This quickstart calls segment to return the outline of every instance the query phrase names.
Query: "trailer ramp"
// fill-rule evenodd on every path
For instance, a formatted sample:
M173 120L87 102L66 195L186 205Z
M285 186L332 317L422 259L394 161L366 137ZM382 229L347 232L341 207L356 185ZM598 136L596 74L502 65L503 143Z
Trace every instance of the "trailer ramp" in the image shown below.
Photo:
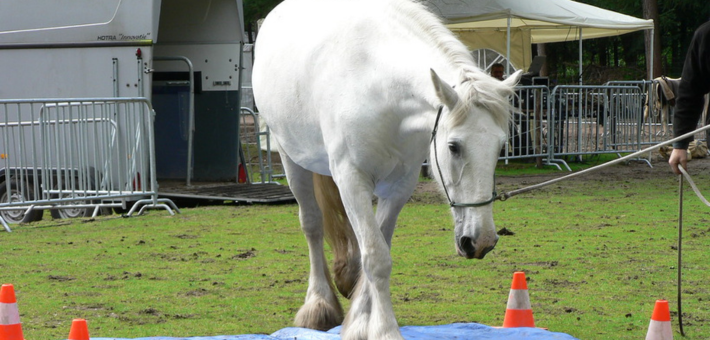
M290 190L288 186L274 183L242 184L232 182L220 183L194 183L188 187L184 182L160 182L158 193L160 197L175 199L208 200L206 201L231 201L243 203L295 203L295 198Z

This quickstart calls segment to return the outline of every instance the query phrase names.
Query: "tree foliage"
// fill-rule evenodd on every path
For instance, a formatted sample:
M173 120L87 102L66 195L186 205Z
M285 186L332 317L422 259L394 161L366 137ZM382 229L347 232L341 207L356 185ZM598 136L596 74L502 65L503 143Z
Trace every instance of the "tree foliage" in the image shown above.
M656 24L656 30L660 31L660 43L661 59L654 62L660 63L663 74L674 77L680 76L686 51L695 29L710 18L710 8L705 1L685 0L579 0L577 1L639 18L644 18L643 1L656 1L660 18ZM584 73L585 83L593 83L616 79L647 79L646 66L646 58L643 32L635 32L621 36L584 40L583 63L585 69L598 70L597 75ZM549 44L546 47L548 64L550 77L561 83L573 83L577 80L578 42Z
M264 18L271 10L283 0L244 0L243 3L245 26L247 32L251 43L253 43L254 36L257 28L257 21Z

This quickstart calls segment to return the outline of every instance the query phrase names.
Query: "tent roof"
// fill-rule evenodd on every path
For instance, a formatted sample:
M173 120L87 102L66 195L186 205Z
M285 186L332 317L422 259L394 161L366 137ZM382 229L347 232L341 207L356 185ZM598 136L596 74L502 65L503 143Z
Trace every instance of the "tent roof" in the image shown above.
M511 18L511 30L530 31L530 43L542 43L579 40L579 28L582 28L582 39L595 38L620 35L640 30L653 29L653 20L645 20L596 7L568 0L423 0L427 6L447 20L449 28L456 32L475 31L507 30L508 18Z

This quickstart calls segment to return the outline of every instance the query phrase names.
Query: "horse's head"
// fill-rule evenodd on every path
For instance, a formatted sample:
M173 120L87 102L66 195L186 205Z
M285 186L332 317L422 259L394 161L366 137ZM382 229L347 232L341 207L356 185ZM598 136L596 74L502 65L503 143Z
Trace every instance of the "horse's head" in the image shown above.
M443 190L450 202L455 225L455 243L458 254L467 258L481 259L494 248L498 240L493 219L492 203L496 196L494 173L500 151L505 142L508 121L510 116L510 106L508 97L513 94L513 87L520 79L520 71L514 74L504 81L500 82L482 73L470 77L463 75L460 83L454 88L440 79L432 69L432 79L438 98L444 104L439 119L436 133L431 144L430 157L433 175L441 185Z

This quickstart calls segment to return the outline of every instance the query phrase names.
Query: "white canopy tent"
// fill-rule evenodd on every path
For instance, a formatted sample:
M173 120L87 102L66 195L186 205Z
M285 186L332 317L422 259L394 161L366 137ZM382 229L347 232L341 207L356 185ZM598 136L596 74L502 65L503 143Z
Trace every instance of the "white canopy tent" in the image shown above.
M620 35L641 30L654 30L653 20L641 19L589 5L567 0L422 0L427 6L447 20L448 26L466 44L473 50L487 48L497 51L505 56L516 68L527 70L532 60L531 44L572 41L580 40L580 74L582 73L581 66L582 40L587 39Z

